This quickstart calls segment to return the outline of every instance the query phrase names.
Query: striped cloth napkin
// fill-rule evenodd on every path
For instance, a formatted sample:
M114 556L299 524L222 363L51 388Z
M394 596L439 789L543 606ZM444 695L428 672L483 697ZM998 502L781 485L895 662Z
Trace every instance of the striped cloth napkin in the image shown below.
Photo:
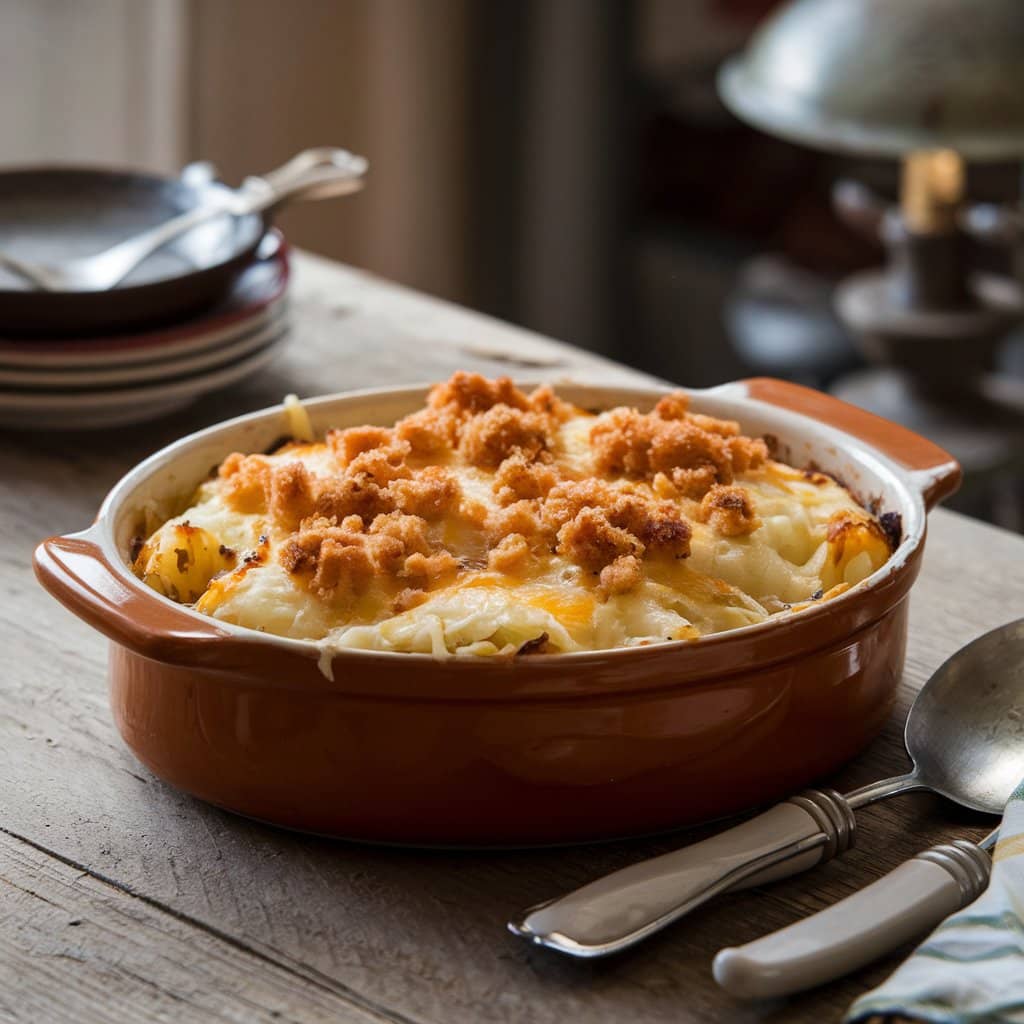
M880 986L854 1002L844 1024L909 1021L936 1024L1024 1024L1024 780L1008 802L993 855L993 869L988 889L970 905L946 919L900 968Z

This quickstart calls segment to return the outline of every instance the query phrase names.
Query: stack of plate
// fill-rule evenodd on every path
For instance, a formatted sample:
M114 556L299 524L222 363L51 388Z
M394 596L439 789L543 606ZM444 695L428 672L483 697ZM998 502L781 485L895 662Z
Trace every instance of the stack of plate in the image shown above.
M234 383L266 366L287 335L286 300L288 261L286 247L277 232L267 234L256 260L237 277L227 295L213 309L173 326L84 338L0 338L0 425L35 429L74 429L107 427L156 418L184 406L205 393Z

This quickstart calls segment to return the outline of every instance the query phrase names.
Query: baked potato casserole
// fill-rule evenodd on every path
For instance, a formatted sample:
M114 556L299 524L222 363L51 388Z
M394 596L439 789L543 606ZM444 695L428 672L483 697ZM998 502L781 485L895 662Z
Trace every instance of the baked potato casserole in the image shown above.
M199 488L179 515L149 525L137 541L132 568L150 587L215 618L281 636L321 641L325 652L345 648L471 656L572 652L690 639L764 621L833 598L871 574L887 560L895 543L893 524L872 516L840 483L821 471L797 469L772 457L767 440L743 436L737 423L690 412L685 394L668 394L648 413L624 407L596 413L568 404L549 386L525 393L508 380L460 372L430 391L425 407L389 427L367 426L331 431L316 441L300 404L288 405L292 438L268 454L231 453Z

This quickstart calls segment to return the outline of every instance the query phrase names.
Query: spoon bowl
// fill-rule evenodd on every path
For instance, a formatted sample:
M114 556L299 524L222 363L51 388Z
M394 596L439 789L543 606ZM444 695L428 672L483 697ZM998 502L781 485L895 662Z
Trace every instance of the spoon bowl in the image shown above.
M983 635L954 654L936 671L913 704L906 723L905 744L915 766L914 775L928 789L970 809L989 814L1001 814L1011 794L1024 775L1024 618Z

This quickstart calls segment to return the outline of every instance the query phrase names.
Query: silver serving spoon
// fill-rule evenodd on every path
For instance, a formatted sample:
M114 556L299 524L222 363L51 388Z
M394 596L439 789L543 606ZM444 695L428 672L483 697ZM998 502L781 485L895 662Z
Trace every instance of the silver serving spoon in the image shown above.
M258 213L270 213L293 199L318 199L350 193L361 189L368 166L367 161L344 150L325 147L303 151L279 168L261 177L248 177L239 190L221 194L217 200L197 207L95 254L57 264L25 261L0 251L0 264L43 291L103 291L114 287L147 257L183 234L204 223L226 215L237 217Z
M597 880L565 896L531 908L508 928L531 941L577 957L603 956L630 947L725 890L746 887L788 876L826 861L852 847L856 826L854 811L884 798L916 790L930 790L968 808L990 814L1000 813L1024 771L1024 625L1024 618L980 637L946 661L921 690L908 715L904 740L914 768L908 774L874 783L842 796L832 791L808 791L710 839L634 865ZM959 873L976 872L978 859L969 851L948 855Z

